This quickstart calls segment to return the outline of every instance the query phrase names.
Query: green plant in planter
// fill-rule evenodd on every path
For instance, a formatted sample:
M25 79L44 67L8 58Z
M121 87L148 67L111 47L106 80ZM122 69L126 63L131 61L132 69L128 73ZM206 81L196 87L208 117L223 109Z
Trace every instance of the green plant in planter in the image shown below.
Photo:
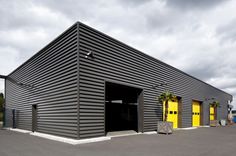
M210 107L211 106L215 108L220 107L220 105L219 101L212 101L214 102L210 103Z
M167 121L168 115L168 110L169 104L168 106L168 101L173 100L177 97L172 93L170 91L166 91L162 93L161 93L158 98L159 103L162 103L165 107L165 112L164 116L163 121Z

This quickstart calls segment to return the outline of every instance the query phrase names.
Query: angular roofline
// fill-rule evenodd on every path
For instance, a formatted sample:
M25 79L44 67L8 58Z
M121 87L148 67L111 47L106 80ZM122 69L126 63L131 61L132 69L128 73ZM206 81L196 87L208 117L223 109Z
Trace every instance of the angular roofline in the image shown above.
M64 31L54 39L47 44L45 45L47 46L45 46L41 49L28 59L19 66L14 70L7 75L7 77L8 77L18 70L19 69L30 61L38 55L45 49L55 42L55 41L65 34L67 31L76 25L78 25L79 22L77 22L75 23Z
M229 95L232 97L233 97L232 95L216 87L205 82L204 81L197 78L181 70L166 63L156 58L141 51L131 46L127 45L127 44L112 37L102 32L87 25L83 23L78 21L78 23L86 26L106 36L107 37L108 37L128 47L129 48L130 48L138 52L142 55L151 59L155 61L157 61L162 64L171 68L184 74L199 81L205 83L203 84L207 84L207 85L216 89Z
M4 75L0 75L0 79L6 79L6 76Z
M99 33L100 33L105 36L112 39L121 44L124 45L129 48L136 51L137 52L145 57L147 57L162 64L175 70L182 73L183 74L188 76L207 85L222 92L231 96L231 101L233 98L234 97L230 94L216 87L205 82L204 81L197 78L181 70L166 63L165 63L162 61L137 49L131 46L127 45L127 44L112 37L102 32L87 25L79 21L78 21L75 23L58 36L55 39L50 42L40 50L37 52L31 57L14 70L9 74L6 76L9 77L11 75L27 63L38 55L45 49L49 46L64 34L70 29L74 26L77 25L77 27L81 24L86 26Z

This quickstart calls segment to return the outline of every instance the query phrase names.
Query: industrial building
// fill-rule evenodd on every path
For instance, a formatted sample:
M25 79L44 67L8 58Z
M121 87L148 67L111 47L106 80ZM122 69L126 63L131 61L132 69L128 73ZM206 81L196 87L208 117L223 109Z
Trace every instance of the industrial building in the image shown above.
M174 128L180 128L204 125L209 125L210 119L227 119L228 104L232 101L232 95L229 94L154 58L80 22L77 22L67 30L24 63L5 78L6 95L5 114L5 127L11 127L61 136L80 139L104 136L109 132L128 130L133 130L137 132L145 132L157 130L157 121L161 121L163 116L163 106L158 102L157 98L164 90L168 89L176 95L177 99L170 102L168 118L174 122ZM209 105L214 99L220 102L220 107L215 111ZM167 85L158 85L163 83Z

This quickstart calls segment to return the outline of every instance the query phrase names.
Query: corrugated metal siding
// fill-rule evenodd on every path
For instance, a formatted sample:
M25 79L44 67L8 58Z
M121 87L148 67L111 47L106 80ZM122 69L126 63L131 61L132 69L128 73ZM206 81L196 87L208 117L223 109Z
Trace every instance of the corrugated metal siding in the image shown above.
M144 125L143 130L146 131L156 130L157 121L161 119L161 105L157 104L156 100L156 96L162 92L164 88L152 89L152 86L160 83L164 81L169 84L169 89L177 95L182 97L182 127L190 127L192 124L192 99L203 101L209 97L214 97L221 102L222 105L227 105L227 100L232 99L231 95L225 93L174 68L162 62L140 52L112 38L89 27L81 23L79 24L79 48L80 56L79 60L80 76L79 75L80 83L80 138L103 136L104 134L104 87L104 81L108 80L128 84L144 89ZM85 56L90 51L94 51L94 59L86 59ZM207 118L208 108L208 103L204 102L204 108L205 118ZM225 119L226 115L225 107L221 107L218 111L222 113L221 114ZM204 119L204 124L208 124L208 119Z
M13 127L13 118L12 109L5 109L5 115L4 113L5 117L5 127Z
M32 124L32 104L38 104L38 131L51 134L77 138L99 137L105 135L104 111L105 95L105 81L116 82L143 89L144 102L143 117L144 122L143 131L151 131L156 129L157 121L162 119L162 105L156 103L156 96L162 92L164 88L153 89L152 86L160 83L164 81L169 84L169 89L177 95L182 98L182 127L190 127L192 124L192 100L203 101L204 124L208 124L209 120L209 102L204 101L205 98L214 97L223 105L218 111L222 118L227 118L227 100L231 100L232 96L219 90L168 65L122 43L79 22L79 28L76 24L69 29L8 76L6 83L6 106L8 111L6 115L6 126L12 126L12 118L11 109L16 109L16 127L31 130ZM34 88L18 85L10 79L27 84L33 84ZM86 59L85 56L89 51L93 51L95 55L94 59Z
M77 110L78 104L78 84L77 57L78 52L77 43L78 41L77 24L75 24L56 39L44 48L38 53L7 77L9 78L6 81L6 105L7 109L17 109L17 128L31 130L32 126L32 105L37 104L38 108L37 131L40 132L63 136L77 138L77 120L78 114ZM25 84L34 84L33 88L30 87L17 85L15 81L10 81L10 78ZM7 125L11 126L11 114L8 113L7 118Z

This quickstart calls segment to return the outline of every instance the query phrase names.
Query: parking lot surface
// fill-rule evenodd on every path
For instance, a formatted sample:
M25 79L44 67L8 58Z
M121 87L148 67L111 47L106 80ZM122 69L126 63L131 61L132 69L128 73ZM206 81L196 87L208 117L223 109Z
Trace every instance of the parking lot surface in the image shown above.
M149 135L145 134L113 138L109 141L77 145L72 145L68 144L45 139L30 135L6 130L0 130L0 156L140 156L209 156L222 156L235 155L236 139L236 126L223 127L201 128L191 130L180 130L176 131L171 135L167 135L153 134Z

